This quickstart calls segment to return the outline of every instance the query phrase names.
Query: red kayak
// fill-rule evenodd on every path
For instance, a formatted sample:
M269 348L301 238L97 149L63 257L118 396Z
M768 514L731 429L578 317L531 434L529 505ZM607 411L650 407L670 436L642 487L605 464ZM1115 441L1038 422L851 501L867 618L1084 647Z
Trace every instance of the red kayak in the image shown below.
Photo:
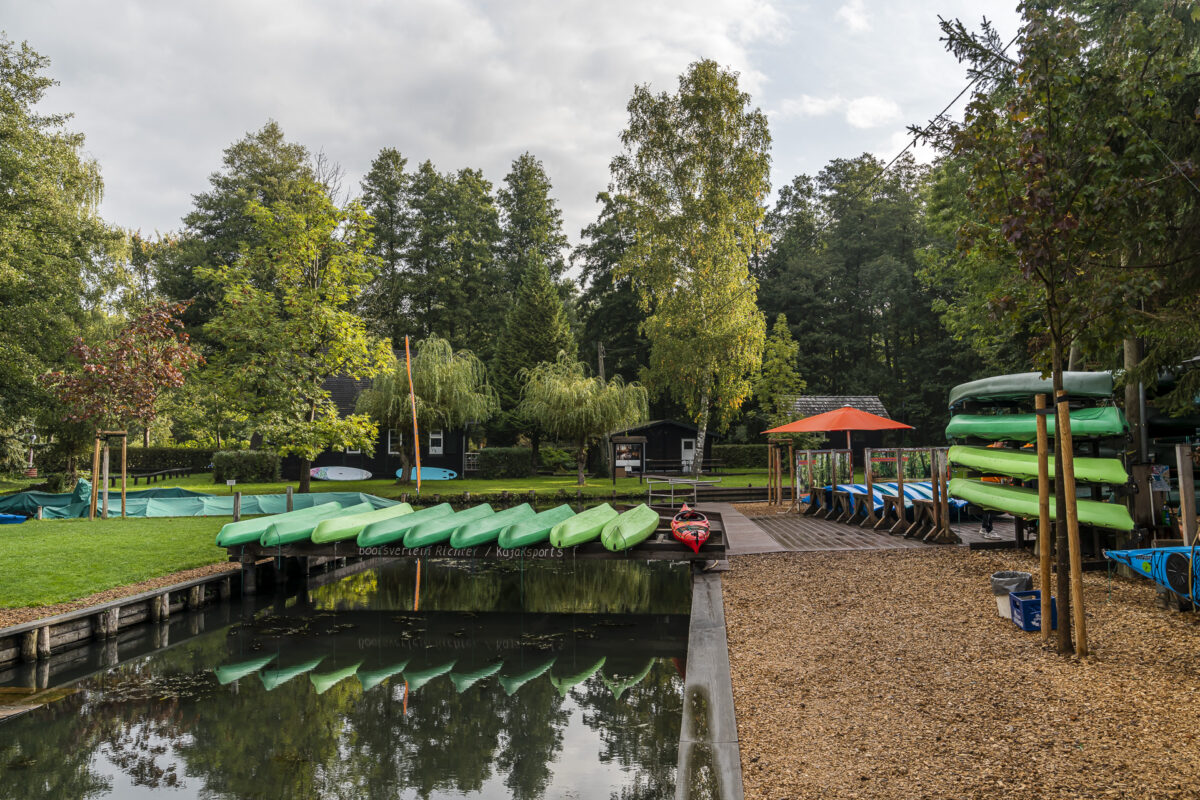
M671 524L671 530L674 537L697 553L710 536L710 524L705 514L689 508L685 503L680 512L673 517Z

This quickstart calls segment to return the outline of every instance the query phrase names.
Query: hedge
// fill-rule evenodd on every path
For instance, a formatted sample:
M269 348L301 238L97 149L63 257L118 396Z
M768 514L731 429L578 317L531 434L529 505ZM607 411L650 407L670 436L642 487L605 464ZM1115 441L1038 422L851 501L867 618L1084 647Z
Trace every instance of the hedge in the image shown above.
M497 447L481 449L479 453L479 477L487 479L500 478L520 478L529 477L534 474L534 467L532 459L532 449L524 447Z
M228 480L235 480L243 482L274 482L280 480L280 458L277 453L257 450L240 450L236 451L220 451L213 454L212 458L214 483L223 483Z
M188 468L197 472L207 471L212 463L215 450L208 448L156 447L129 447L127 450L128 472L155 472L176 468Z
M720 461L723 469L736 468L747 468L760 469L768 467L768 444L714 444L712 450L713 459Z

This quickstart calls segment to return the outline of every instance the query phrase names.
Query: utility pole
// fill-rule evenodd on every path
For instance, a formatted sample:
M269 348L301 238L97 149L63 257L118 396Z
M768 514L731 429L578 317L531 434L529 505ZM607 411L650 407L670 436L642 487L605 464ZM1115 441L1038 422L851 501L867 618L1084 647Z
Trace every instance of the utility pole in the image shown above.
M605 366L604 360L606 355L606 351L602 342L597 342L598 366L598 373L599 377L602 382L606 381Z

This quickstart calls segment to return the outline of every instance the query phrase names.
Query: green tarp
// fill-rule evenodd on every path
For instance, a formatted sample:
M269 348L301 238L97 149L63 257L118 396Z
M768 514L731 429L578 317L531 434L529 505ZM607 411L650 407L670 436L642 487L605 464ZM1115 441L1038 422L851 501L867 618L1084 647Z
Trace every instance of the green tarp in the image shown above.
M949 439L979 438L994 441L1030 442L1036 440L1036 414L1010 414L988 415L960 414L951 418L945 432ZM1077 409L1071 412L1071 429L1073 437L1122 435L1129 431L1129 425L1120 409L1109 405L1108 407ZM1055 432L1055 416L1047 416L1049 436L1053 436Z
M951 390L948 403L952 408L965 401L984 402L1027 399L1031 401L1035 394L1053 394L1053 387L1051 379L1035 372L988 377L958 385ZM1113 378L1110 372L1063 372L1064 388L1069 395L1092 398L1110 398L1113 391Z
M1039 515L1038 490L957 478L949 482L949 496L989 509L1007 512L1024 519L1036 519ZM1132 532L1134 524L1125 506L1111 503L1082 499L1076 499L1079 523ZM1056 512L1054 496L1050 496L1050 517L1054 521Z
M67 493L52 493L36 491L26 491L0 497L0 513L19 514L33 517L39 507L43 508L44 516L63 517L86 515L91 487L90 481L80 479L73 490ZM129 501L139 501L143 503L150 499L159 499L205 497L209 495L175 487L166 487L128 491L126 495ZM63 513L50 513L52 509L63 509L82 504L84 510L83 514ZM110 509L113 495L117 498L118 507L120 495L119 490L110 489Z

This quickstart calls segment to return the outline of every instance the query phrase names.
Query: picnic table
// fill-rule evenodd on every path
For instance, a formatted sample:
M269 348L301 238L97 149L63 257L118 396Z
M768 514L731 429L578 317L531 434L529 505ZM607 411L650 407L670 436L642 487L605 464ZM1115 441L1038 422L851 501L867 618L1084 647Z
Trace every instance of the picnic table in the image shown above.
M133 485L137 486L140 480L146 480L147 484L174 477L184 477L192 475L194 471L191 467L179 467L149 472L127 474L127 478L132 479ZM109 487L117 485L120 481L121 475L110 475L109 480Z

